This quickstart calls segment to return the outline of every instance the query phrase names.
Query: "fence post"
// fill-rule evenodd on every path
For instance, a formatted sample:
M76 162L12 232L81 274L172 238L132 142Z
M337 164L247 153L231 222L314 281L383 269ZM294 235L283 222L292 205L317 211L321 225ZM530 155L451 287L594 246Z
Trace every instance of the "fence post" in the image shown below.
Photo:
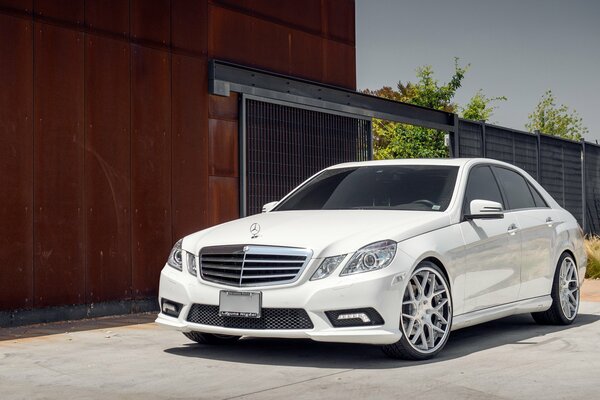
M482 154L484 158L487 157L486 140L486 124L485 120L481 120L481 124L482 140Z
M581 163L582 179L582 227L585 233L588 234L587 225L587 188L586 169L585 165L586 155L586 142L582 139Z
M537 179L540 184L541 184L541 142L540 131L538 130L534 130L535 135L536 133L537 143L537 158L536 163L537 175Z
M454 134L454 143L453 156L454 158L458 158L460 157L459 144L459 135L460 137L459 130L459 118L457 114L454 114L453 124Z

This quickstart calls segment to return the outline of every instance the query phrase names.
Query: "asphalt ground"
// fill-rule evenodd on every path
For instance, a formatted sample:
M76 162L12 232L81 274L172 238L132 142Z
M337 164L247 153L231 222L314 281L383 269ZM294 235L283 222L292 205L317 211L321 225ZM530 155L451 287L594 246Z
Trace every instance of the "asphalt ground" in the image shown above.
M207 346L192 343L180 333L160 327L153 323L155 315L145 314L66 323L0 329L0 399L311 399L477 399L545 399L600 398L600 302L594 302L600 292L600 281L584 284L584 297L576 323L567 327L536 325L529 315L516 316L453 332L447 346L438 358L425 362L406 362L386 358L377 346L319 343L308 340L289 340L245 338L231 346Z

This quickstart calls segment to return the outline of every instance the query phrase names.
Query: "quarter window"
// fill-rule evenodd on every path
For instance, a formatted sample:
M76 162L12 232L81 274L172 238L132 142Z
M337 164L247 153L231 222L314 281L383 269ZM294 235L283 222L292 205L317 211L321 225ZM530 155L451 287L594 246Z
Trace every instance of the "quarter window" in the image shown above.
M507 198L508 209L512 210L519 209L532 208L536 207L536 203L527 183L524 177L514 171L500 167L494 167L494 171Z
M470 205L471 201L476 199L494 201L504 205L500 190L489 166L479 166L471 170L467 184L463 209L463 214L470 214Z

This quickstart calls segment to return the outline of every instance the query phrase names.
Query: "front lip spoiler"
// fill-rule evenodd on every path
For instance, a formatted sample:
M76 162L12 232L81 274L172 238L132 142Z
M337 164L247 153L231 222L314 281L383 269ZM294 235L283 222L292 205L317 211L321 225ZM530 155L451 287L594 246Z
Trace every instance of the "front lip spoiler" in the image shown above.
M163 326L183 332L197 331L206 333L242 336L272 338L297 338L310 339L321 342L349 343L382 345L395 343L400 339L402 335L400 331L392 331L384 329L380 326L376 327L334 328L316 331L314 329L286 330L250 330L230 328L226 328L215 326L201 325L187 322L183 323L177 319L165 315L160 313L155 322Z

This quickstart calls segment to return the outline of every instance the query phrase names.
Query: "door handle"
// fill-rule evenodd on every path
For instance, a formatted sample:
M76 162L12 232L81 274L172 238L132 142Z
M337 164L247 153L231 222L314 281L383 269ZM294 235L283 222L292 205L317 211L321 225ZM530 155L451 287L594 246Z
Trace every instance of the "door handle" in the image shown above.
M550 217L548 217L546 218L546 222L548 226L548 227L552 227L553 221L554 220Z
M508 228L507 232L508 232L509 235L514 235L518 230L518 226L516 224L512 223Z

